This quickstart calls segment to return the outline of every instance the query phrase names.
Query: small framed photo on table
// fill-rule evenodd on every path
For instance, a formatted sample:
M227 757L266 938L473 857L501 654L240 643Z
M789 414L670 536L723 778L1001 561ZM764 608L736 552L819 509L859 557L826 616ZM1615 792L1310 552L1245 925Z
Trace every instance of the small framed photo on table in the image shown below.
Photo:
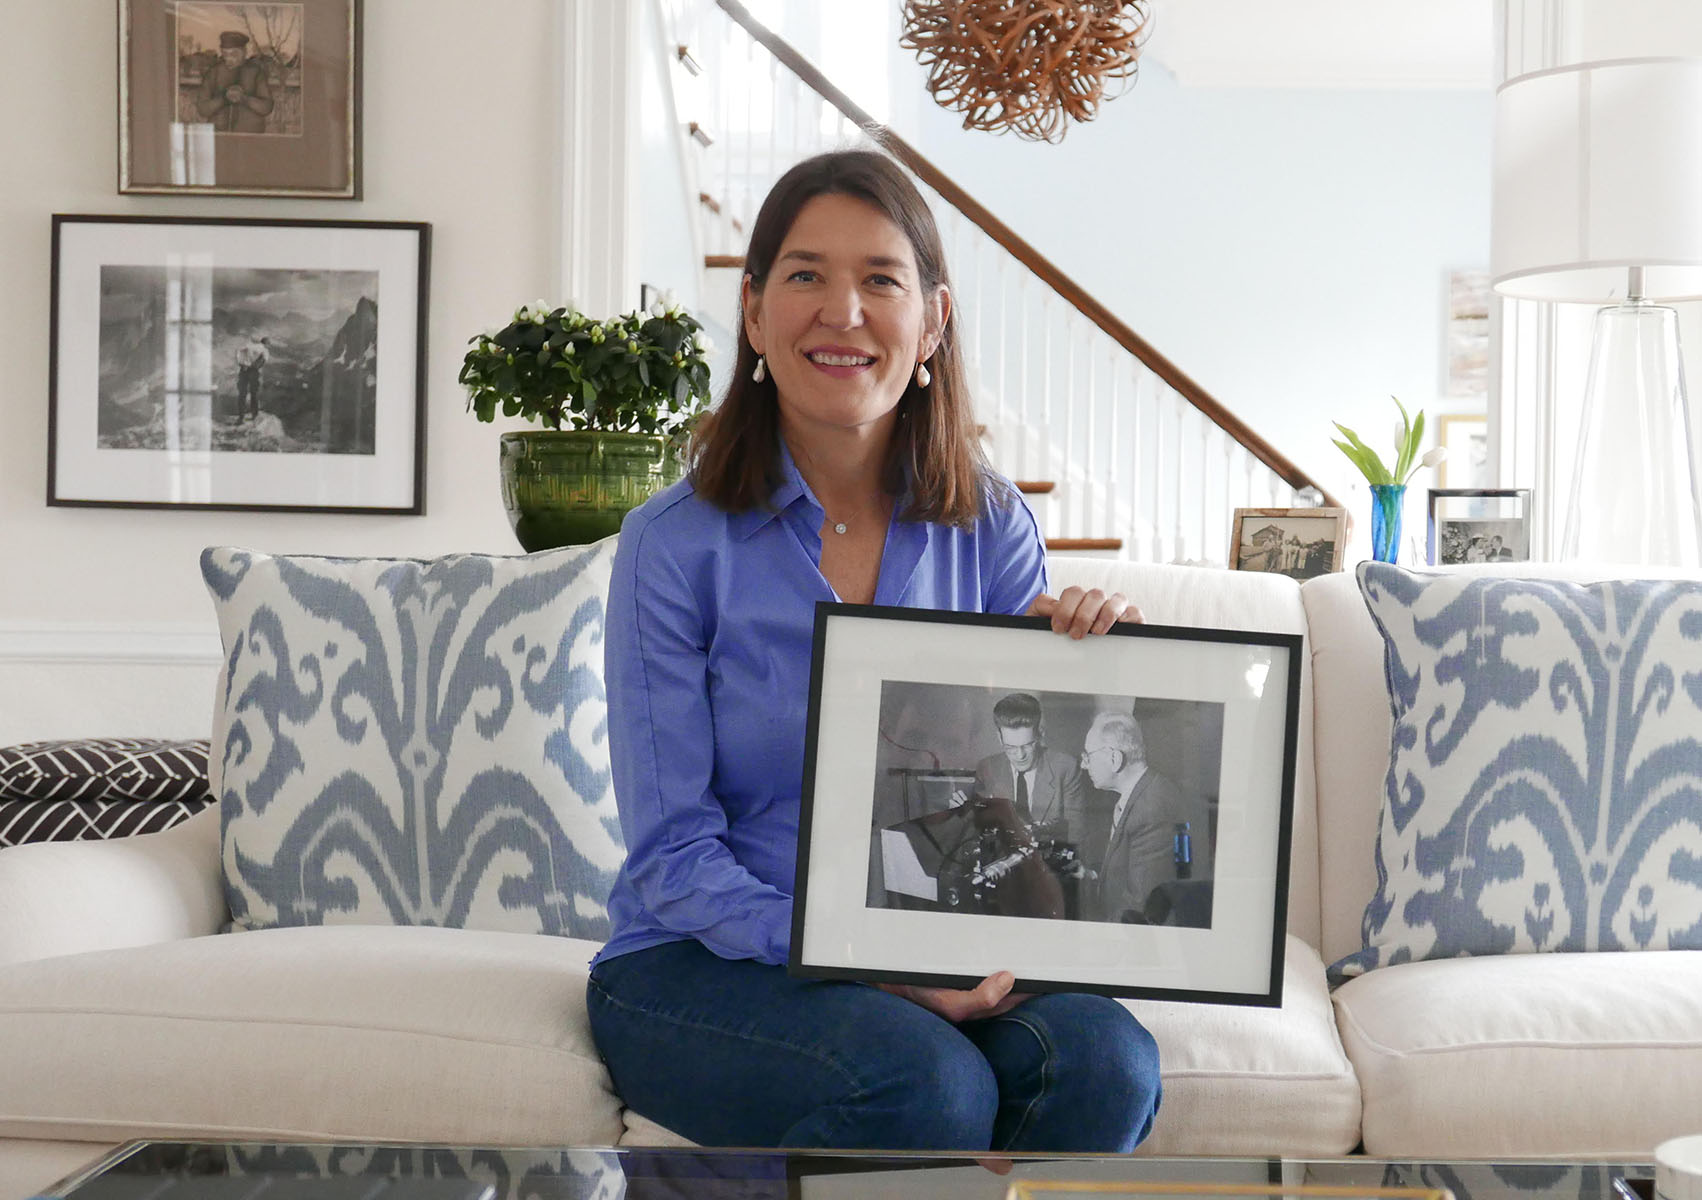
M1428 561L1431 566L1502 562L1522 562L1530 560L1530 489L1501 489L1441 488L1428 491Z
M817 608L790 969L801 976L972 987L998 969L1014 973L1018 992L1071 991L1268 1007L1280 1004L1302 643L1297 635L1120 624L1104 636L1072 641L1053 633L1044 619L821 603Z
M425 360L430 228L421 223L54 215L52 237L47 500L48 505L306 511L414 515L423 512Z
M1301 580L1341 570L1347 539L1347 510L1339 507L1307 508L1237 508L1234 513L1229 561L1232 569L1283 574Z
M290 0L281 4L220 0L119 0L119 192L358 199L360 195L360 0Z

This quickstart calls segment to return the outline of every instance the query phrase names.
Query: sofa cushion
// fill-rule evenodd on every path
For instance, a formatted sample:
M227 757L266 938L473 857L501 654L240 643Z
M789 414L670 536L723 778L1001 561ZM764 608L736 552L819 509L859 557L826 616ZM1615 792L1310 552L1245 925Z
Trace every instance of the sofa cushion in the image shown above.
M81 1171L114 1148L111 1142L83 1142L0 1138L0 1197L31 1197L46 1194L50 1186Z
M1358 572L1365 600L1385 642L1385 680L1395 729L1383 791L1376 857L1379 887L1364 914L1365 947L1332 968L1345 976L1407 960L1505 952L1702 948L1702 621L1702 585L1660 580L1618 580L1585 585L1552 580L1416 573L1368 562Z
M1339 1040L1321 959L1311 945L1292 935L1287 940L1281 1008L1271 1008L1134 1000L1120 1001L1151 1031L1159 1048L1164 1095L1153 1131L1137 1152L1143 1155L1269 1155L1277 1149L1292 1157L1345 1154L1360 1138L1360 1093L1354 1070ZM623 1113L622 1145L690 1146L685 1138L629 1109Z
M1388 967L1348 981L1333 993L1342 1039L1362 1088L1365 1152L1391 1157L1616 1156L1645 1161L1656 1142L1694 1130L1702 1104L1702 952L1679 951L1653 954L1551 954L1440 960Z
M1133 1000L1122 1002L1150 1030L1159 1046L1164 1095L1152 1134L1140 1149L1143 1154L1269 1155L1277 1150L1294 1157L1343 1154L1353 1149L1360 1136L1360 1087L1337 1033L1322 962L1314 948L1292 934L1287 938L1281 1008L1270 1008Z
M465 930L331 927L245 932L11 965L0 978L0 1137L122 1140L129 1137L396 1140L479 1145L610 1145L621 1133L620 1107L590 1038L584 1000L592 943L575 939Z
M223 819L225 885L234 926L240 929L331 923L439 925L602 938L609 932L605 903L622 851L610 780L601 666L604 603L614 544L613 537L595 545L510 557L455 555L431 561L278 557L235 549L208 549L201 564L217 610L226 655L213 721L213 780Z

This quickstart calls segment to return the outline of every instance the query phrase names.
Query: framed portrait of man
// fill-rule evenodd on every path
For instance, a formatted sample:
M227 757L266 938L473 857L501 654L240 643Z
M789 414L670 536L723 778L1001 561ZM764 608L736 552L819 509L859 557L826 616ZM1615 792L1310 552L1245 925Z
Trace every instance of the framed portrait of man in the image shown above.
M1043 619L822 603L817 610L790 969L803 976L970 987L996 970L1012 971L1019 991L1073 991L1243 1005L1280 1003L1301 647L1297 635L1120 624L1103 637L1076 641L1056 636Z
M361 0L290 0L278 4L225 0L119 0L120 193L358 198L360 194L360 48Z

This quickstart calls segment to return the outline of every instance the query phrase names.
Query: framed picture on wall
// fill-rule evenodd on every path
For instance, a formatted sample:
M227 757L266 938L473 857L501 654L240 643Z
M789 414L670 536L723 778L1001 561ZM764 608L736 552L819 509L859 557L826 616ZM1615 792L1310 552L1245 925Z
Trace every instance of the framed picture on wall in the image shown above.
M1493 484L1493 472L1489 457L1487 415L1480 413L1443 414L1437 418L1437 444L1448 450L1447 457L1436 467L1436 480L1439 489L1485 489Z
M62 505L419 514L423 512L425 360L430 226L419 223L58 215L53 216L47 502Z
M225 0L119 0L119 192L124 193L200 193L233 196L292 196L348 199L360 196L360 50L361 0L291 0L281 3L229 2Z
M1348 534L1346 509L1338 507L1307 508L1237 508L1234 513L1229 560L1232 569L1283 574L1302 580L1341 570Z
M1071 990L1242 1005L1280 1003L1300 673L1300 639L1294 635L1121 624L1102 637L1074 641L1054 635L1044 619L823 603L817 606L790 970L800 976L972 987L997 969L1014 972L1019 992Z
M1448 303L1446 327L1446 394L1451 397L1487 402L1488 384L1490 305L1493 296L1488 269L1450 271L1448 277Z
M1430 489L1428 493L1428 562L1432 565L1530 561L1530 489Z

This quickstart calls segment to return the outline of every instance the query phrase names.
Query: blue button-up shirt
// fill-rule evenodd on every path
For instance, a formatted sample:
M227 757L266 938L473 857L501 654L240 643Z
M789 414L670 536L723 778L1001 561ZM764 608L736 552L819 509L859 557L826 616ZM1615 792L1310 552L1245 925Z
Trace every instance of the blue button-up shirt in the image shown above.
M670 941L695 938L721 957L783 963L789 949L815 604L838 599L819 569L824 511L782 446L782 482L772 496L772 509L727 514L696 495L688 480L671 487L629 514L622 525L609 593L605 648L609 738L614 786L628 853L608 900L612 931L598 961ZM876 604L1019 615L1046 586L1044 547L1032 515L1011 488L1007 506L991 505L971 530L901 520L902 498L888 530L875 595Z

